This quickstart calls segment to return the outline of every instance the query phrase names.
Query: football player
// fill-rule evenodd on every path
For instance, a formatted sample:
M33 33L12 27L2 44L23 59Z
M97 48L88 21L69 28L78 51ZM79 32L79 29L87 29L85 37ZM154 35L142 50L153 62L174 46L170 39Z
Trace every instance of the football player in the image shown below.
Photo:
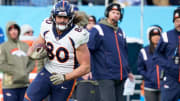
M51 12L51 18L45 19L42 23L41 28L40 35L31 48L29 49L28 54L30 57L34 59L43 57L45 56L40 55L42 49L38 50L36 46L39 44L45 44L47 48L46 50L47 50L48 61L45 65L41 72L40 71L34 80L28 88L26 93L25 96L25 101L42 101L49 93L50 95L49 99L52 101L67 101L70 97L75 86L75 79L89 72L90 70L90 58L89 51L87 47L87 43L89 38L89 34L88 31L76 25L78 19L80 21L75 15L72 7L68 1L62 0L55 4ZM44 50L46 49L42 47Z

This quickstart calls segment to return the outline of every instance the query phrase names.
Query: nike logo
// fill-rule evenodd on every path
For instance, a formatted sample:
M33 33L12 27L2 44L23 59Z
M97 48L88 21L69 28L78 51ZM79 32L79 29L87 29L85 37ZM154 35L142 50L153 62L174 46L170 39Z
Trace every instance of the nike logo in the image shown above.
M7 96L12 96L12 94L7 92L7 93L4 94Z
M69 89L63 86L61 86L61 89L66 89L64 90Z
M169 86L165 84L164 87L165 88L167 89L170 88Z

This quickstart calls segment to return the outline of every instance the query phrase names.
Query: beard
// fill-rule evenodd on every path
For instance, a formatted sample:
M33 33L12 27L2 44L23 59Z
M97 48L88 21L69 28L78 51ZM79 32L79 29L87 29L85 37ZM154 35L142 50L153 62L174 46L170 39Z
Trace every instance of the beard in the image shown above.
M60 31L64 31L67 27L67 23L63 22L59 23L57 23L56 26L56 28L60 30Z

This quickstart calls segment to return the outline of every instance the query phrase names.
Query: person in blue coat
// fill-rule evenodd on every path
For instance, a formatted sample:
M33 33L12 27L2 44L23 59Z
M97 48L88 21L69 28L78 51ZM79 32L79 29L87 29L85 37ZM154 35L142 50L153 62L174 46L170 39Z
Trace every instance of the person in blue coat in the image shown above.
M144 80L144 85L145 97L146 101L160 101L160 77L161 69L158 64L155 63L153 59L153 55L158 43L160 39L161 33L162 30L160 26L154 25L152 26L150 26L147 31L148 41L149 39L149 45L148 45L141 49L139 54L138 61L138 72L143 76Z
M2 28L0 26L0 43L1 45L4 41L4 34Z
M168 31L162 34L162 36L160 39L159 43L157 47L154 55L153 58L156 62L157 63L162 67L164 71L163 84L161 88L161 101L178 101L178 99L180 96L180 7L178 7L178 8L174 10L173 16L173 20L174 26L175 28Z
M88 44L88 47L90 51L91 55L91 62L93 70L92 73L93 78L98 81L99 85L100 95L102 101L124 101L123 91L124 87L124 83L125 81L129 76L130 80L134 79L133 75L130 70L128 63L128 60L127 47L125 34L123 33L122 29L118 27L118 23L119 19L121 22L123 15L123 8L117 3L113 3L109 5L108 6L105 11L105 16L108 18L103 19L96 25L90 31L90 36Z

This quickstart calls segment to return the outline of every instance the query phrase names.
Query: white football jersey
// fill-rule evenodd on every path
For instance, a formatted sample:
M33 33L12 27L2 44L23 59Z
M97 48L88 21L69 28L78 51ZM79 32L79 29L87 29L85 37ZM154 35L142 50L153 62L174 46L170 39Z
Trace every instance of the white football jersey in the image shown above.
M63 33L59 38L53 31L53 24L47 19L46 19L42 22L41 26L41 30L40 33L42 37L43 37L46 42L46 45L48 49L48 53L49 59L47 63L46 62L45 67L50 73L54 73L53 72L65 74L66 73L72 72L75 67L77 67L77 62L75 52L78 47L83 44L87 43L89 38L89 34L87 30L83 28L76 25L69 31L67 33Z

